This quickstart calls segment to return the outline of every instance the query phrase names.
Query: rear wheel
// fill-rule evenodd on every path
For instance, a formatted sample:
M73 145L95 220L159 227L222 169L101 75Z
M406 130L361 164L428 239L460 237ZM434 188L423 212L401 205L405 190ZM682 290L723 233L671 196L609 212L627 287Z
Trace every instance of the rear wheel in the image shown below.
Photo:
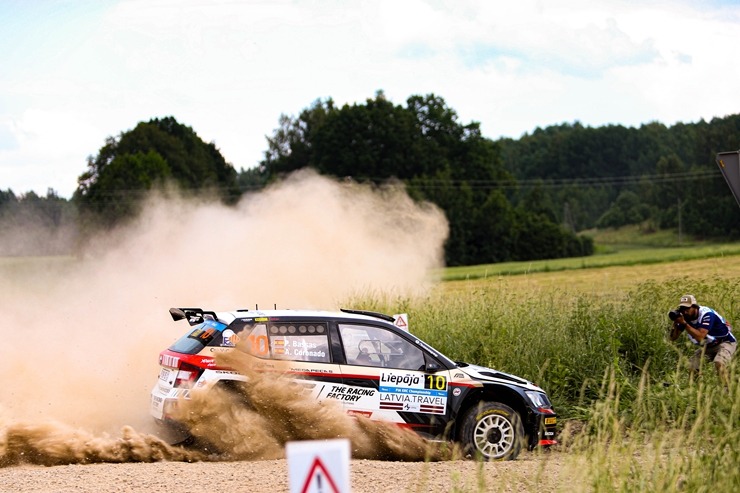
M507 405L496 402L482 402L469 410L463 419L460 440L466 453L475 458L480 458L484 460L513 460L519 455L524 441L524 430L520 416Z
M160 420L156 420L157 428L156 435L165 442L170 445L177 446L189 446L194 442L194 438L186 428L181 424L170 420L164 421Z

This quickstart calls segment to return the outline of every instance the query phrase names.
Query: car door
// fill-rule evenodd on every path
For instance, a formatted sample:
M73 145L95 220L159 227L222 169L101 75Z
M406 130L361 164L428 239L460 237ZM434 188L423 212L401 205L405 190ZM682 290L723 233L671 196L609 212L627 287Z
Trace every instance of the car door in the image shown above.
M337 385L341 385L341 371L338 365L334 363L332 358L328 333L328 322L321 320L283 318L271 320L264 338L268 343L271 360L280 360L288 364L282 368L287 373L296 377L295 382L298 383L316 399L325 399L331 388Z
M407 425L420 432L435 436L442 433L449 418L448 393L449 371L438 365L433 365L432 357L419 346L391 329L367 324L355 323L338 323L338 330L342 343L346 364L341 365L344 386L336 389L334 398L341 401L348 413Z

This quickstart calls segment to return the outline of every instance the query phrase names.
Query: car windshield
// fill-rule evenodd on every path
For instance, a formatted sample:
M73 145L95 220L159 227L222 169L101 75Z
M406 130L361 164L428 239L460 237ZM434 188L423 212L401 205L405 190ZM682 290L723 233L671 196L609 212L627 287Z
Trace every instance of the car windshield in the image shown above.
M169 349L172 351L185 354L197 354L214 339L215 336L220 334L227 325L215 321L209 320L197 325L187 334L175 342Z

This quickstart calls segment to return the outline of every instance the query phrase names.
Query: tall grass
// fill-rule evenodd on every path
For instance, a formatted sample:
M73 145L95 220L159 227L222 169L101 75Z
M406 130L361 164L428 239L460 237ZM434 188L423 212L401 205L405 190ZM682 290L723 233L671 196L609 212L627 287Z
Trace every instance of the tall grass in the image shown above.
M636 393L625 391L624 384L613 372L606 377L602 393L592 406L586 429L575 435L565 434L566 447L572 454L568 467L573 491L613 491L640 492L644 491L731 492L740 491L740 470L737 466L740 460L740 387L737 365L733 365L728 386L719 385L716 380L690 380L681 385L652 387L646 371ZM628 414L623 411L623 400L630 395Z
M581 408L598 396L602 378L607 370L612 370L624 382L623 392L636 389L647 364L654 383L670 380L680 358L690 355L693 349L683 338L673 344L667 338L669 323L666 312L675 307L684 289L688 289L696 295L700 302L716 308L730 320L740 320L740 279L717 279L706 282L677 279L666 283L645 282L616 298L593 293L569 292L566 288L539 291L526 296L519 292L509 292L496 283L481 285L470 292L438 293L423 300L395 300L366 302L366 306L386 312L407 311L412 332L454 359L489 366L528 378L546 389L562 414L576 416Z
M455 360L486 365L530 379L548 392L565 426L563 437L569 456L567 471L568 491L740 491L740 393L738 356L732 364L730 381L725 387L709 363L698 378L686 371L688 359L695 348L683 338L673 343L666 338L670 323L666 315L685 291L695 294L700 303L714 307L731 321L740 321L740 278L729 275L708 280L681 277L660 282L644 281L626 292L608 294L560 288L507 291L505 283L473 283L470 290L440 290L424 299L364 299L365 308L388 312L408 312L411 331Z

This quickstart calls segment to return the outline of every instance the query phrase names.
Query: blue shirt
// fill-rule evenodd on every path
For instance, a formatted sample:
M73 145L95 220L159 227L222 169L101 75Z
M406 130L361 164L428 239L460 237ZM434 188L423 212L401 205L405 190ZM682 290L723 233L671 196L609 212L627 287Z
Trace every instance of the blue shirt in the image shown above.
M692 321L687 321L687 323L696 329L707 329L708 333L705 339L705 344L710 344L719 339L728 338L721 342L736 342L736 339L731 332L730 325L726 322L722 316L709 307L700 306L697 319ZM688 333L687 335L693 344L701 344Z

